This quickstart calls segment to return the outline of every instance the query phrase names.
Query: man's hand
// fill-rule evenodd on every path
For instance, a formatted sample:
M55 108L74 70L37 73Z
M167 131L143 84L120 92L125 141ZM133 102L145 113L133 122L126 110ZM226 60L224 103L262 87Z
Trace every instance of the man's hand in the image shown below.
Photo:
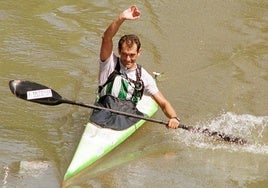
M139 18L141 14L141 13L135 5L132 5L131 7L122 12L121 16L123 19L130 20L134 20Z
M170 118L168 123L167 128L177 129L179 126L180 122L178 118Z

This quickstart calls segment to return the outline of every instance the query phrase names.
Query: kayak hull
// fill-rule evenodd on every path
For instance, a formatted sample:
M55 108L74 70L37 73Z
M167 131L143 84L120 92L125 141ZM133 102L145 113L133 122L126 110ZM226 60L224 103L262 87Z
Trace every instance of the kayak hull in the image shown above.
M119 131L100 127L90 122L85 125L85 129L83 133L79 143L72 160L66 172L64 177L64 181L65 181L73 177L82 171L107 154L124 141L146 122L145 120L140 120L135 124L127 129ZM152 98L148 96L143 96L141 100L137 105L137 108L142 112L148 116L151 117L157 112L158 106Z

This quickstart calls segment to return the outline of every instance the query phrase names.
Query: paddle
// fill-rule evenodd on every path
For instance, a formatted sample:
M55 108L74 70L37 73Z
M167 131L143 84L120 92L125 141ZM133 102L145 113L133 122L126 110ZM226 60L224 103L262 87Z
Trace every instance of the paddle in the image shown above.
M63 103L75 105L93 109L98 110L106 110L111 112L115 114L123 115L148 121L165 125L168 125L168 122L166 122L142 116L127 113L94 105L85 105L87 104L77 102L62 98L57 92L52 89L48 87L34 82L19 80L10 80L9 85L11 92L19 98L29 101L41 104L48 105L58 105ZM179 128L194 132L203 133L208 136L214 136L225 141L234 143L245 144L247 141L241 138L235 137L222 133L215 131L211 131L208 129L195 128L191 126L180 124Z

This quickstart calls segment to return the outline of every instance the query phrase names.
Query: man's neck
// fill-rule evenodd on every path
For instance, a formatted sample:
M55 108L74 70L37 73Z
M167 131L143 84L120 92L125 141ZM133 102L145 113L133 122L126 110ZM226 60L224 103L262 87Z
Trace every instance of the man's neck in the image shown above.
M120 68L121 66L123 70L126 71L136 70L137 66L136 62L135 65L134 63L132 67L128 68L121 63L121 59L120 62Z

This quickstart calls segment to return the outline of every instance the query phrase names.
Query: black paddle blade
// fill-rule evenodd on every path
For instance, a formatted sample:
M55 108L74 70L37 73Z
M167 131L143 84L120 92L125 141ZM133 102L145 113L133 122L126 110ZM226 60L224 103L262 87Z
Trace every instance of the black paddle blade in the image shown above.
M42 104L49 105L56 105L61 104L62 97L56 92L50 88L49 88L45 86L34 82L19 80L12 80L9 82L9 86L12 93L18 97L25 100Z

